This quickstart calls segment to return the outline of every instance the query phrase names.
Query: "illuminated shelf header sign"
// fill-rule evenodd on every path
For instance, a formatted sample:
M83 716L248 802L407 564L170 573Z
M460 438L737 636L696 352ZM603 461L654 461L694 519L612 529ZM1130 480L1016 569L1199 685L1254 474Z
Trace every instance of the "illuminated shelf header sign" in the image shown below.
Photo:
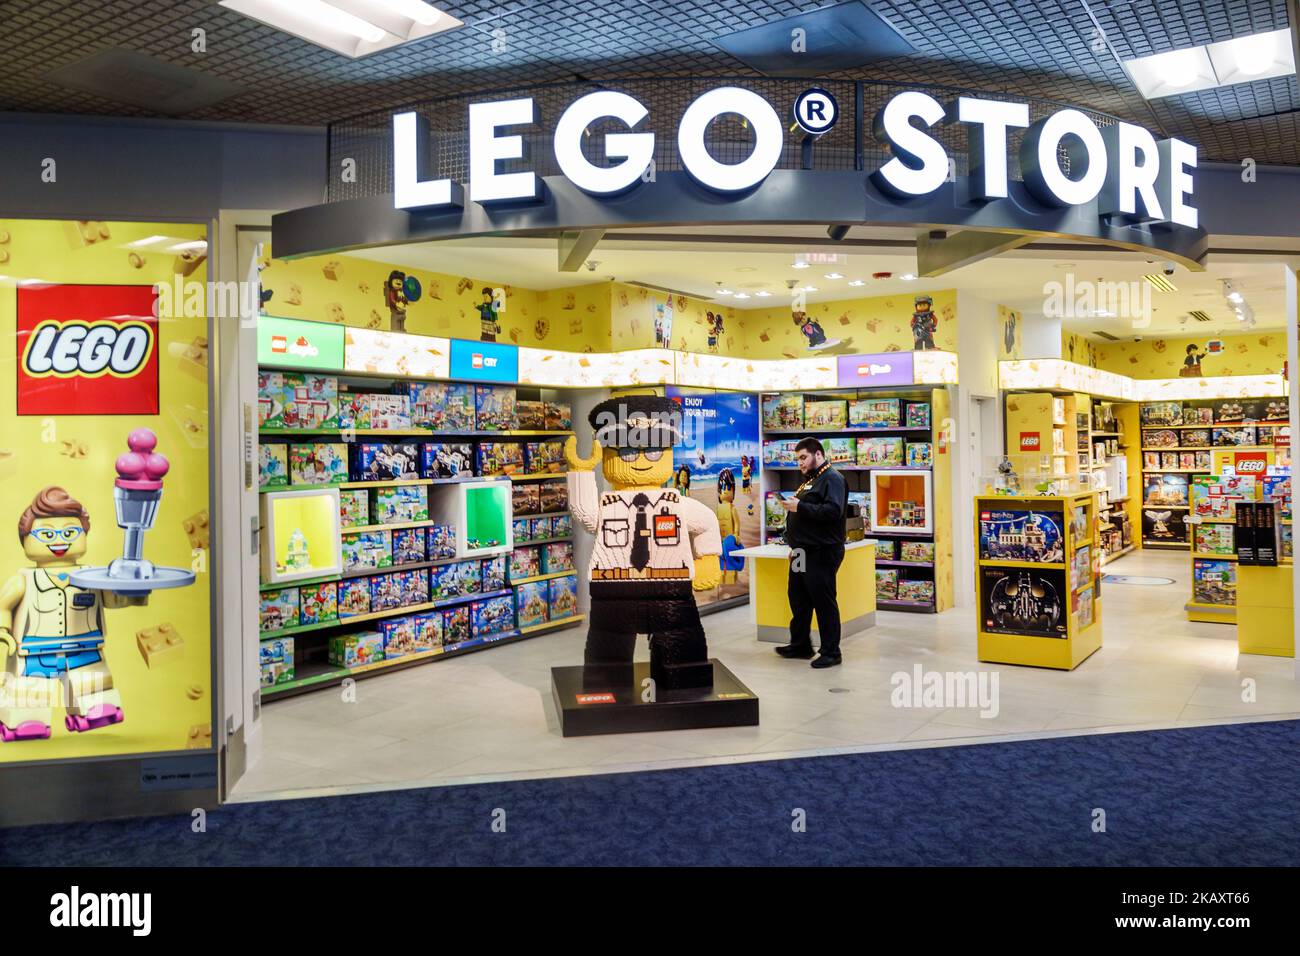
M1080 392L1103 398L1121 401L1181 401L1202 399L1257 398L1286 395L1286 379L1280 374L1233 376L1216 376L1158 379L1137 379L1059 359L1030 359L999 362L1000 388L1007 390L1051 390Z
M319 370L343 370L345 349L344 342L345 326L271 316L259 316L257 320L257 355L259 364Z
M1191 203L1198 148L1175 138L1158 140L1143 127L1121 121L1102 127L1083 111L1062 108L1031 124L1028 104L961 96L946 105L923 91L903 91L892 97L873 119L875 137L889 146L891 158L870 175L875 185L888 196L902 201L934 193L949 179L950 157L942 142L928 131L941 125L960 124L967 128L970 200L981 204L1010 196L1009 141L1012 130L1024 129L1018 154L1026 188L1036 201L1055 209L1096 203L1097 216L1198 228L1198 211ZM787 128L776 108L759 92L727 85L701 93L686 107L675 133L682 168L701 186L720 195L740 195L762 183L782 159ZM657 143L655 131L634 131L650 112L635 96L612 89L584 94L569 105L555 124L552 145L556 162L566 178L585 193L596 197L617 196L648 181ZM500 163L527 160L522 130L540 122L535 99L526 97L472 104L468 108L468 200L483 204L541 199L541 180L533 170L500 171ZM423 180L431 140L427 122L415 110L393 114L394 208L412 210L464 205L464 190L450 179ZM706 146L707 130L722 115L740 116L749 129L753 143L745 159L726 164L714 158ZM604 136L604 162L594 162L582 149L592 124L613 119L627 129ZM1068 172L1062 168L1061 154L1069 155Z

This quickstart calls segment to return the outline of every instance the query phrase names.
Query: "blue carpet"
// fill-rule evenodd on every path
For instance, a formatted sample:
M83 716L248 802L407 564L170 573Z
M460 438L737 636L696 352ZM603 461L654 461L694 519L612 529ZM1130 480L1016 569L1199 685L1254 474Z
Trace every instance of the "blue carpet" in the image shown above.
M1292 865L1300 854L1300 720L789 760L677 770L437 788L269 803L228 805L208 815L208 833L194 834L186 816L0 831L0 862L7 864L114 865L247 865L608 864L1155 865L1159 866ZM806 810L806 833L792 832L792 809ZM496 808L505 810L506 833L493 833L490 825ZM1093 832L1094 807L1105 810L1106 833Z

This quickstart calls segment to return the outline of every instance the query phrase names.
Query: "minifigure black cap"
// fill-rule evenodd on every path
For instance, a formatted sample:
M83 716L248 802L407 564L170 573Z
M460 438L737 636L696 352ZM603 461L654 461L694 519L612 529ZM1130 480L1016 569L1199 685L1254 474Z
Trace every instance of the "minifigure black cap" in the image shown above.
M678 402L659 395L631 395L608 399L596 405L588 416L588 420L595 432L595 437L605 448L672 448L682 437L682 408Z

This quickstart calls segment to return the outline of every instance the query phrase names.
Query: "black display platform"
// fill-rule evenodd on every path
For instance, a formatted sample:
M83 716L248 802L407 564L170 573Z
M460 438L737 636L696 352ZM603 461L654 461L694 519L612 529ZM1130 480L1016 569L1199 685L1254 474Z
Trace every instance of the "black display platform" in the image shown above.
M582 665L552 668L552 693L564 737L736 726L755 726L759 724L759 699L724 665L716 659L710 659L714 672L714 683L710 689L659 691L656 702L642 701L643 681L651 675L649 662L632 664L630 680L600 682L590 679Z

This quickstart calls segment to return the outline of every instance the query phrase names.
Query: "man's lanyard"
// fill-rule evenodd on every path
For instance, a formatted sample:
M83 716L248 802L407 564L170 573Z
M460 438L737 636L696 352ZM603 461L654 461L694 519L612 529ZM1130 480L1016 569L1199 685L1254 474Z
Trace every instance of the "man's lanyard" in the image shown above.
M809 478L797 488L794 494L796 498L800 497L824 472L830 468L830 462L827 461Z

